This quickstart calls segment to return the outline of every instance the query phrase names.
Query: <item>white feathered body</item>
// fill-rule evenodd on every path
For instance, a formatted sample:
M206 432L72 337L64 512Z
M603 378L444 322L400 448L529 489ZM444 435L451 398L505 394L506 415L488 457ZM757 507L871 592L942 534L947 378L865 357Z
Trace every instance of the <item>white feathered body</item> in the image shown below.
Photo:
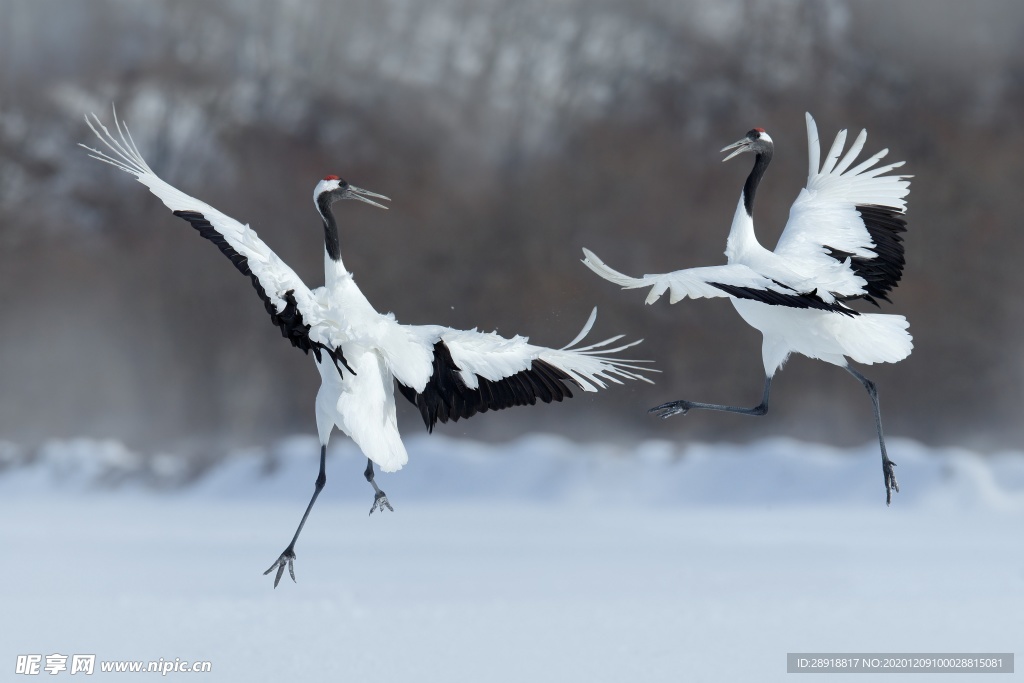
M134 176L175 213L212 242L251 280L273 321L294 346L313 354L323 382L316 398L316 420L321 443L326 445L335 426L353 439L366 456L386 472L398 471L409 459L398 430L395 400L396 380L404 396L418 407L429 430L438 422L462 419L481 412L572 397L565 381L591 393L626 378L650 382L638 372L647 369L613 355L640 342L609 348L621 335L584 347L576 346L595 324L596 308L578 337L566 347L555 349L531 345L525 337L503 338L494 333L458 330L441 326L400 325L391 314L379 314L362 293L340 258L325 249L325 285L312 290L260 239L254 230L165 182L149 168L125 128L115 119L118 135L112 135L95 116L86 120L110 153L87 147L93 156ZM313 193L316 201L325 185L340 187L338 176L327 176Z
M333 426L346 433L383 472L395 472L407 463L408 455L398 431L394 390L395 380L418 393L422 393L433 376L434 344L442 342L459 368L460 381L470 389L476 389L482 379L496 382L531 368L534 360L544 361L565 372L585 391L594 391L605 386L601 379L619 383L615 376L637 378L620 363L588 352L591 348L558 350L531 345L525 337L504 338L494 333L459 330L442 326L411 326L398 323L392 314L381 314L374 309L341 263L326 259L329 284L314 291L325 316L334 319L332 327L344 331L331 340L342 345L349 365L356 373L338 373L330 359L325 357L316 362L323 381L316 402L317 427L321 439L325 444ZM588 332L594 321L593 314L577 341ZM620 349L609 349L602 353L613 353ZM616 338L594 346L603 346Z
M625 288L652 288L645 302L652 304L668 291L671 304L687 297L728 297L742 319L763 334L762 356L766 373L770 378L793 352L845 367L847 357L861 363L897 362L910 354L913 345L904 316L855 312L844 304L849 299L881 297L898 281L902 263L902 248L895 279L881 285L864 279L852 260L870 263L892 255L878 253L892 245L880 244L868 230L863 212L878 210L895 215L904 213L909 186L907 176L885 175L904 162L873 167L887 153L886 149L853 166L867 138L863 130L845 155L846 130L839 132L822 166L816 123L808 113L809 173L807 183L791 207L789 220L774 252L763 247L755 236L753 218L747 213L742 195L737 207L726 248L727 265L694 268L634 278L613 270L586 248L584 263L598 275ZM742 289L746 296L735 295Z
M375 463L385 472L395 472L408 462L408 456L398 429L393 377L389 365L380 349L381 342L394 334L397 323L376 311L355 284L350 274L344 273L328 286L319 288L314 292L321 303L325 315L343 322L345 333L337 340L343 348L348 364L354 372L339 373L330 358L324 357L315 361L322 380L316 399L316 422L321 443L327 443L334 427L349 436L369 459ZM361 333L357 335L352 332L358 329Z
M848 358L863 364L899 362L910 354L913 347L908 321L902 315L870 313L848 316L831 311L771 305L757 301L732 297L730 302L743 320L763 334L762 357L766 375L773 376L793 352L839 366L845 366ZM834 292L861 292L865 281L854 275L848 264L829 257L822 251L822 259L796 259L764 248L753 236L754 227L741 202L738 206L726 252L729 265L740 265L801 291L818 291L826 301L835 302ZM809 201L812 191L804 188L790 215L802 201ZM825 230L831 217L824 215L817 218L817 226ZM809 245L813 254L815 245Z
M912 339L907 331L908 323L904 316L885 314L862 314L854 318L823 311L777 307L754 301L733 299L732 304L744 321L763 334L762 357L766 374L771 377L793 352L839 366L846 366L846 357L862 364L895 363L908 356L912 349Z

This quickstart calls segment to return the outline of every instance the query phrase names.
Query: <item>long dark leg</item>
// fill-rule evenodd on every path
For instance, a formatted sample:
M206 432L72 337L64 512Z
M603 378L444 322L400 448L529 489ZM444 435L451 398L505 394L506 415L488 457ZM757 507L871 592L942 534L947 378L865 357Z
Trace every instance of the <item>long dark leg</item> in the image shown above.
M648 412L653 413L664 419L677 414L685 414L691 409L699 409L723 411L755 416L764 416L767 412L772 378L766 375L761 403L753 408L747 408L680 400L667 403L651 408Z
M859 381L866 389L872 401L876 426L881 452L883 473L886 490L886 504L891 505L892 491L899 492L899 487L894 472L895 463L888 458L883 434L878 396L875 384L847 364L844 368Z
M290 543L277 560L263 575L270 574L276 567L277 571L273 587L277 587L281 579L286 565L294 583L295 577L293 563L296 558L294 547L319 494L324 487L326 482L325 462L326 458L326 445L322 445L321 449L319 474L315 482L315 488L311 499L303 515L296 531Z
M369 514L371 514L379 508L382 512L385 507L390 511L394 511L387 498L386 494L379 488L374 479L374 473L373 462L368 457L367 462L367 466L364 472L364 476L368 482L372 485L375 491L375 498Z

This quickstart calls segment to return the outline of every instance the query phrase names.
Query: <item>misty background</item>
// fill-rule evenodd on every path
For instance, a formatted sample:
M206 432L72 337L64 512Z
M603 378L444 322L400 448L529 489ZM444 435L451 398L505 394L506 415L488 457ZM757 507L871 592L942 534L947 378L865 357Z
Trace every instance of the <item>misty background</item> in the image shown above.
M251 226L311 286L322 284L323 234L310 196L317 180L330 172L393 199L390 212L348 204L338 206L344 260L373 305L407 323L476 327L558 348L573 338L595 305L600 309L594 335L646 338L633 356L657 360L655 386L633 383L557 405L509 410L438 428L446 435L503 440L524 431L549 431L580 439L746 440L772 434L847 446L875 440L870 403L860 385L836 367L794 356L773 385L771 411L760 420L704 412L660 422L646 408L676 398L746 405L758 402L763 379L759 333L744 324L725 299L644 305L644 292L622 292L578 263L585 245L622 272L636 274L723 263L726 237L750 158L720 164L719 149L758 125L771 132L777 151L758 196L755 218L761 244L773 247L808 170L803 112L814 114L826 145L840 128L869 130L868 153L887 146L912 176L904 278L882 311L907 316L916 350L902 363L861 368L878 383L887 434L986 449L1018 447L1024 434L1024 332L1019 263L1024 245L1018 209L1024 146L1024 6L1016 2L654 0L345 0L129 1L0 0L0 440L31 446L51 437L114 438L137 450L256 444L287 433L314 433L313 402L320 379L312 363L280 337L248 282L217 251L130 177L90 159L75 143L95 144L82 115L93 110L107 123L114 102L151 167L166 180ZM424 430L416 410L399 397L400 425L406 435Z

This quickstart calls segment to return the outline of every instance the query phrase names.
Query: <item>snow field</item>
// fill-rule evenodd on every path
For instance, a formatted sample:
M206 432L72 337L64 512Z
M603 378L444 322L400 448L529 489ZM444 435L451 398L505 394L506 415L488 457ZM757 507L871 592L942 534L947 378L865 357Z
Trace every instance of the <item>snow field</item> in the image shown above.
M786 652L1013 652L1024 640L1024 543L1024 457L1011 453L983 458L954 449L935 450L895 438L890 445L903 490L886 510L877 453L869 444L849 452L779 439L740 446L644 443L631 450L533 435L498 447L435 436L409 439L411 464L397 475L377 475L396 512L366 516L373 498L356 451L343 441L328 459L328 483L297 547L296 584L285 578L276 592L264 571L288 542L316 476L316 441L300 437L229 459L192 487L165 493L129 483L111 491L89 484L114 470L138 470L140 460L116 443L52 442L33 466L8 470L0 479L0 543L8 560L0 565L0 670L12 675L17 654L95 653L100 660L211 660L214 668L203 680L574 681L785 681ZM94 680L127 680L127 675L95 673Z

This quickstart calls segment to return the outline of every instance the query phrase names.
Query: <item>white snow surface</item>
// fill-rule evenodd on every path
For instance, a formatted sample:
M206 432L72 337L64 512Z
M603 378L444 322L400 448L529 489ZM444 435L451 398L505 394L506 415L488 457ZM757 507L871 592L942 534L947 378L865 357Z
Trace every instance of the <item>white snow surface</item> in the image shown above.
M979 454L894 439L889 444L903 490L886 509L877 444L847 450L775 438L743 445L643 442L632 447L577 443L538 434L498 446L435 436L407 438L411 463L395 475L377 475L396 511L368 516L373 492L361 475L365 460L344 440L328 452L328 482L297 546L296 585L285 576L277 591L263 573L288 542L308 499L317 470L318 447L315 438L297 437L228 458L196 484L157 490L130 476L144 470L157 479L180 475L174 457L143 458L116 442L52 441L28 465L10 466L0 473L0 680L33 679L14 675L17 654L96 654L98 660L210 660L211 674L169 673L168 679L223 681L786 681L786 652L1024 652L1024 453ZM96 671L91 680L142 680L150 676ZM0 465L22 459L18 448L0 443ZM798 680L862 680L848 675L802 675ZM972 676L947 674L927 680L972 681ZM870 680L904 679L877 673Z

